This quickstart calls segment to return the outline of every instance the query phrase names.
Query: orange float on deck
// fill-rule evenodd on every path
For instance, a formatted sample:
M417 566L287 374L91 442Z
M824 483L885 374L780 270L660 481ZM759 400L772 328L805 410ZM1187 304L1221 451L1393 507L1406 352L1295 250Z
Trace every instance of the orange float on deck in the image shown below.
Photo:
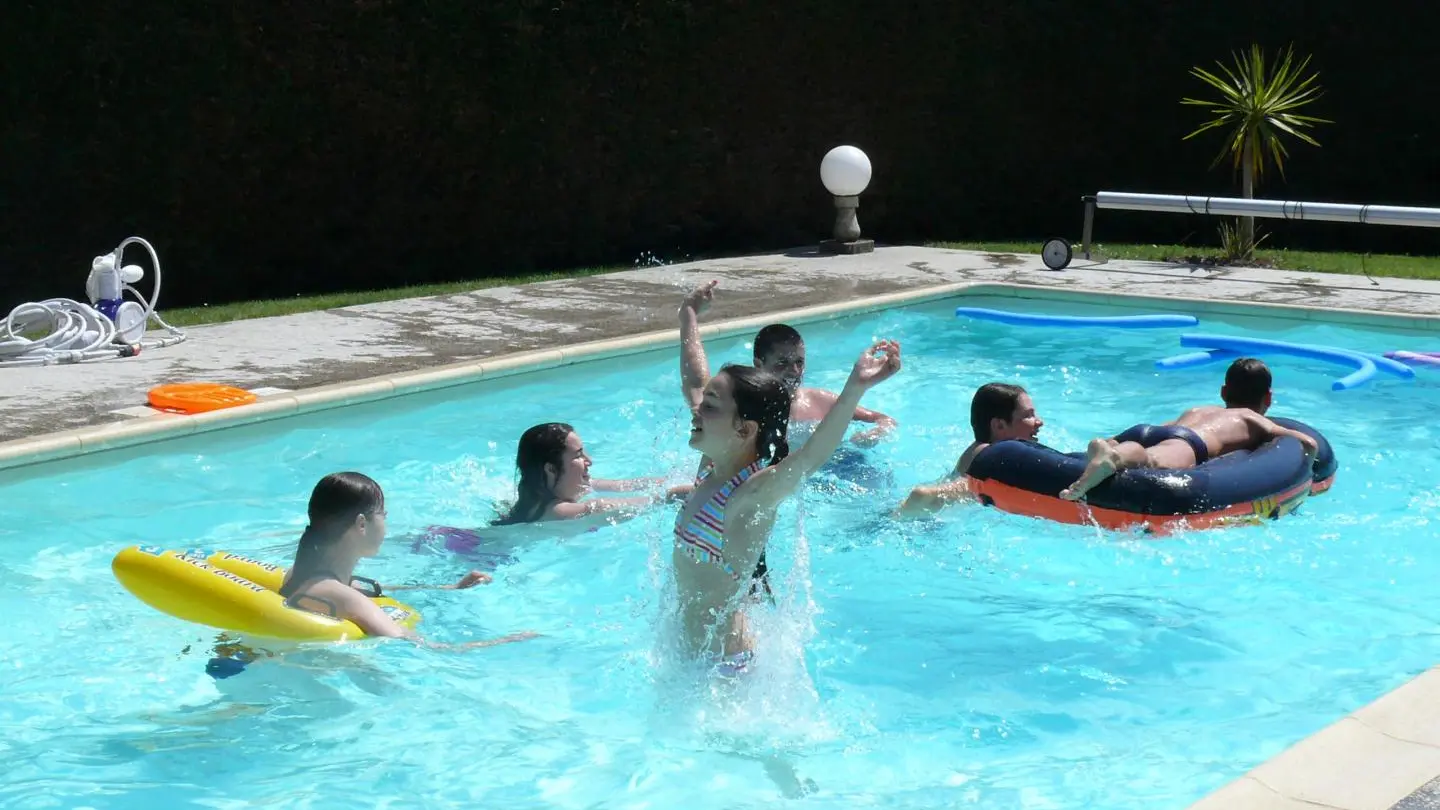
M242 389L215 383L178 383L159 386L148 391L148 401L151 406L164 411L190 415L253 403L258 399L254 393Z

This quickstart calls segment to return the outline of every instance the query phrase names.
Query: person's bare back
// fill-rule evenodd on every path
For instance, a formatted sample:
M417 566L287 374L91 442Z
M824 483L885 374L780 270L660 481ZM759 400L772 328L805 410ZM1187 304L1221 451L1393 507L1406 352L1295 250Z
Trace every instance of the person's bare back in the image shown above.
M1168 424L1191 429L1204 441L1210 459L1238 450L1255 448L1271 438L1270 431L1263 425L1270 422L1250 408L1229 408L1217 406L1201 406L1188 410L1177 419Z
M1177 419L1163 426L1137 425L1113 438L1095 438L1087 449L1087 466L1079 478L1058 496L1066 500L1080 500L1090 490L1120 470L1139 467L1182 469L1198 466L1211 459L1242 449L1254 449L1272 439L1288 436L1300 441L1308 457L1313 457L1319 447L1314 439L1304 433L1280 426L1263 415L1271 405L1271 375L1264 363L1256 358L1238 358L1228 369L1220 394L1225 406L1202 406L1189 409Z
M1187 410L1179 418L1156 429L1141 424L1113 439L1094 438L1087 449L1087 466L1075 483L1058 494L1064 500L1079 500L1091 489L1121 470L1140 467L1167 469L1188 469L1237 450L1252 450L1276 437L1291 436L1300 441L1308 455L1313 457L1317 447L1315 440L1301 432L1282 427L1249 407L1200 406ZM1168 436L1157 441L1143 439L1148 430L1152 436ZM1141 439L1125 439L1135 430Z

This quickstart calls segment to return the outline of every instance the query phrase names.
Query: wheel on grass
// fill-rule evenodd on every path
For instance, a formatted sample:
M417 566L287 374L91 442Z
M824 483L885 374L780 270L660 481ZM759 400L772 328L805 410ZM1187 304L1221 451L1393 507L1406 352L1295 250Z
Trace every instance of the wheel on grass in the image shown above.
M1041 252L1042 261L1049 269L1057 271L1066 268L1072 259L1072 248L1070 243L1062 238L1052 238L1043 244Z

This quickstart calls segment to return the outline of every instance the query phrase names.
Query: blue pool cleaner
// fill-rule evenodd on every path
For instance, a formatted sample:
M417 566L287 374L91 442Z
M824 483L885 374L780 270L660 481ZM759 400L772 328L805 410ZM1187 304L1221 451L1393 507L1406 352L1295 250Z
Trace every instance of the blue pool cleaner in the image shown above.
M1147 315L1090 317L1030 314L980 308L960 307L955 310L955 316L1023 326L1128 328L1172 328L1194 326L1198 324L1198 319L1188 315Z

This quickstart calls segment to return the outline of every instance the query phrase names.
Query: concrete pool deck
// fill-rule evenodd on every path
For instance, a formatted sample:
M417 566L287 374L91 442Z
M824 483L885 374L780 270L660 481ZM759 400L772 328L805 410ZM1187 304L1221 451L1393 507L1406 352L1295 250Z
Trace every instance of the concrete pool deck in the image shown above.
M1440 282L1249 269L1197 268L1149 262L1117 261L1092 266L1080 259L1062 272L1048 271L1034 255L996 254L915 247L881 247L871 254L832 257L799 251L645 268L609 274L188 328L185 342L130 358L85 364L0 369L0 468L12 440L126 421L147 413L146 391L160 384L193 381L217 382L248 389L298 390L533 351L561 349L595 341L677 330L674 312L682 296L702 280L719 279L722 284L710 323L823 305L861 304L880 295L895 300L915 295L943 297L948 287L969 282L1024 287L1042 296L1046 290L1162 298L1153 305L1194 310L1212 309L1173 298L1324 309L1323 317L1380 324L1388 320L1355 312L1409 316L1414 328L1440 331ZM1311 318L1311 310L1293 309L1285 317Z
M1124 304L1114 296L1138 297L1147 309L1238 312L1280 318L1331 320L1361 326L1395 326L1426 332L1440 343L1440 282L1250 269L1204 268L1127 260L1096 264L1078 259L1063 272L1048 271L1036 256L881 245L872 255L824 256L809 250L644 268L597 276L191 328L186 342L126 359L84 365L0 369L0 468L22 475L27 464L326 407L652 348L677 340L675 309L683 295L703 280L722 282L705 331L716 336L755 328L781 310L796 323L971 292L1052 300L1103 295L1102 303ZM1348 810L1440 808L1440 724L1440 672L1433 670L1279 754L1194 806L1209 809L1330 807ZM159 384L190 381L221 382L264 394L256 405L191 417L156 414L145 405L146 391Z

